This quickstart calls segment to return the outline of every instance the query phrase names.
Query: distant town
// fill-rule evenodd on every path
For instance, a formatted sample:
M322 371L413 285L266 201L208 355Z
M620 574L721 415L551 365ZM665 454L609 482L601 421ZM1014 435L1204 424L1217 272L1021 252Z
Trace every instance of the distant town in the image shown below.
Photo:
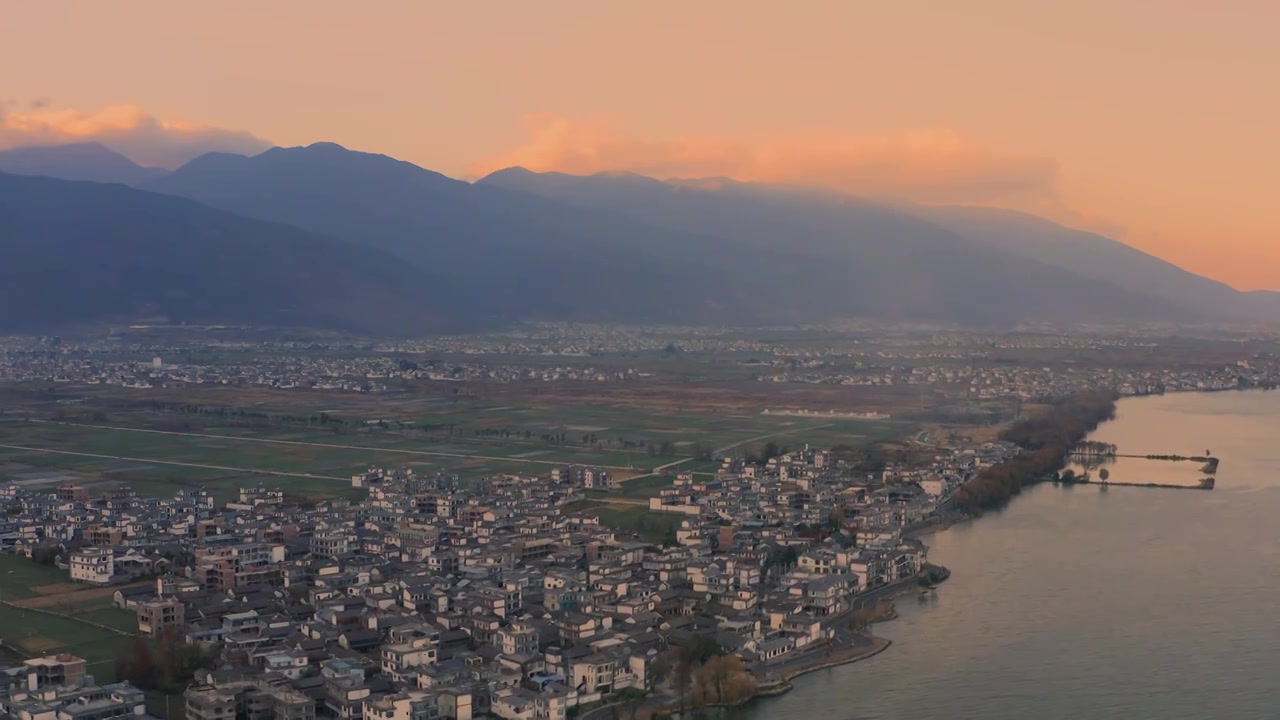
M113 386L142 389L196 385L349 391L367 393L403 392L421 383L631 383L661 380L671 369L654 365L653 358L677 354L723 359L711 372L724 373L726 362L738 377L760 382L855 386L929 386L960 399L1052 398L1082 387L1109 387L1124 395L1276 386L1280 381L1280 358L1274 353L1275 341L1247 343L1238 338L1209 342L1177 346L1142 333L1077 337L1043 334L984 336L925 333L906 337L871 334L858 340L839 335L799 343L754 341L694 328L640 328L550 325L515 337L478 338L466 337L401 343L200 342L164 343L111 340L68 342L46 338L0 338L0 382L46 382Z
M491 335L388 342L333 336L307 341L218 328L124 328L83 338L17 337L0 339L0 712L24 720L107 720L122 716L199 720L427 720L664 717L785 693L799 674L872 657L889 645L872 631L906 597L945 593L948 569L929 562L927 534L1000 506L1034 481L1091 482L1065 467L1088 433L1113 415L1120 396L1274 388L1280 381L1280 338L1206 331L1193 337L1147 328L1073 336L1046 330L976 336L934 329L848 327L709 329L546 324ZM1201 452L1198 448L1122 448L1121 453Z
M71 582L113 589L112 604L135 615L138 634L219 650L219 664L195 670L183 695L186 717L219 720L249 704L263 717L290 718L565 718L576 710L635 700L663 707L742 701L799 673L876 647L854 611L892 590L914 592L928 567L926 546L912 535L941 520L952 492L985 467L1001 464L1021 451L1008 442L939 449L929 464L861 475L823 451L805 448L754 464L730 457L712 474L678 473L648 508L680 516L657 543L610 527L592 509L587 490L611 490L616 482L600 468L563 467L542 476L499 476L464 487L453 476L417 476L410 470L371 469L350 479L365 498L304 505L263 486L241 488L236 499L219 507L204 490L146 499L125 488L95 497L85 486L63 485L48 493L10 483L0 493L8 517L0 524L2 550L64 570ZM73 718L139 714L145 696L127 681L98 686L85 660L66 653L27 660L0 675L9 683L3 709L13 717L39 717L42 709ZM734 660L729 667L693 664L698 646Z

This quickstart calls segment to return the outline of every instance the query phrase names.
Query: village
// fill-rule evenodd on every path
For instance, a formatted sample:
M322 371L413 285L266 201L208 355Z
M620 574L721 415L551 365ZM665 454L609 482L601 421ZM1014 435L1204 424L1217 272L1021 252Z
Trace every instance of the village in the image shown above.
M980 471L1020 454L1012 443L989 442L937 449L930 460L870 474L855 471L827 451L807 448L755 462L724 456L716 473L679 473L643 509L671 521L672 532L657 543L603 524L592 497L620 484L601 468L565 466L539 476L500 475L462 485L455 477L376 468L351 478L364 500L301 501L265 486L245 487L223 507L202 490L183 490L171 497L143 498L124 486L99 495L73 483L42 492L12 483L0 490L8 515L0 524L2 552L61 567L71 582L114 590L113 605L136 614L136 632L150 642L196 648L201 658L178 702L189 720L271 719L408 720L493 716L515 720L558 720L628 707L652 712L745 702L756 695L785 691L788 677L884 649L867 631L866 609L872 602L931 583L938 573L917 535L947 518L950 495ZM128 663L116 662L117 682L99 684L82 657L59 653L28 658L0 672L0 713L25 720L90 720L155 714Z
M1057 397L1081 387L1109 387L1125 396L1274 386L1280 382L1280 357L1261 348L1274 348L1274 338L1263 338L1255 351L1245 349L1252 339L1199 341L1188 348L1143 334L1060 337L1056 335L959 336L932 334L859 338L839 334L808 343L748 340L753 330L721 334L692 329L534 326L526 336L491 338L439 338L428 341L317 343L190 340L113 340L67 341L44 338L0 338L0 383L50 383L143 390L200 386L373 393L404 393L439 385L526 386L584 383L592 387L680 382L688 379L662 362L676 355L691 358L701 379L816 385L932 388L958 401Z

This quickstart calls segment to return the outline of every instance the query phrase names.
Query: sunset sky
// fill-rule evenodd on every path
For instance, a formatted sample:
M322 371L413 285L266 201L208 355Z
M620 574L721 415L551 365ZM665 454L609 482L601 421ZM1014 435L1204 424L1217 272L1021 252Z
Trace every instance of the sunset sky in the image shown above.
M1280 65L1280 3L1263 0L1121 0L917 2L714 0L439 2L363 2L312 0L67 2L6 2L0 10L0 147L99 139L144 163L171 166L211 148L243 152L323 140L398 157L459 178L513 164L567 172L634 171L661 177L719 176L830 187L862 195L1013 207L1107 234L1242 289L1280 289L1280 96L1275 75Z

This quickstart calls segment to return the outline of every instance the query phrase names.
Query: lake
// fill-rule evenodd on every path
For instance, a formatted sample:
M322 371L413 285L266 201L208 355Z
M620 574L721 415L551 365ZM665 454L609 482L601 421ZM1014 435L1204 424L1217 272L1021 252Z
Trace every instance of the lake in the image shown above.
M1041 484L1025 491L1005 509L928 537L931 559L954 572L928 602L909 597L896 601L901 617L875 630L895 644L874 659L798 678L790 694L760 701L732 715L743 720L802 718L806 720L1069 718L1280 718L1280 513L1280 391L1159 395L1120 401L1117 419L1102 426L1091 438L1116 444L1120 453L1200 455L1207 449L1222 460L1213 491ZM1194 464L1120 460L1112 469L1112 480L1155 482L1199 473Z

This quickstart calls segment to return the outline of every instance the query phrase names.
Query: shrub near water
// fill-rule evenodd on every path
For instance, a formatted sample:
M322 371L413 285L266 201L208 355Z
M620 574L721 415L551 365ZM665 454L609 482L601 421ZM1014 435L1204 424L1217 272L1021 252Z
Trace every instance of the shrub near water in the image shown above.
M1024 453L1004 463L983 469L975 478L957 491L954 498L957 507L971 513L1002 506L1024 486L1038 481L1060 470L1064 465L1070 450L1103 422L1115 417L1117 395L1113 392L1098 390L1078 393L1058 401L1049 413L1042 416L1020 420L1001 434L1001 439L1019 445Z

